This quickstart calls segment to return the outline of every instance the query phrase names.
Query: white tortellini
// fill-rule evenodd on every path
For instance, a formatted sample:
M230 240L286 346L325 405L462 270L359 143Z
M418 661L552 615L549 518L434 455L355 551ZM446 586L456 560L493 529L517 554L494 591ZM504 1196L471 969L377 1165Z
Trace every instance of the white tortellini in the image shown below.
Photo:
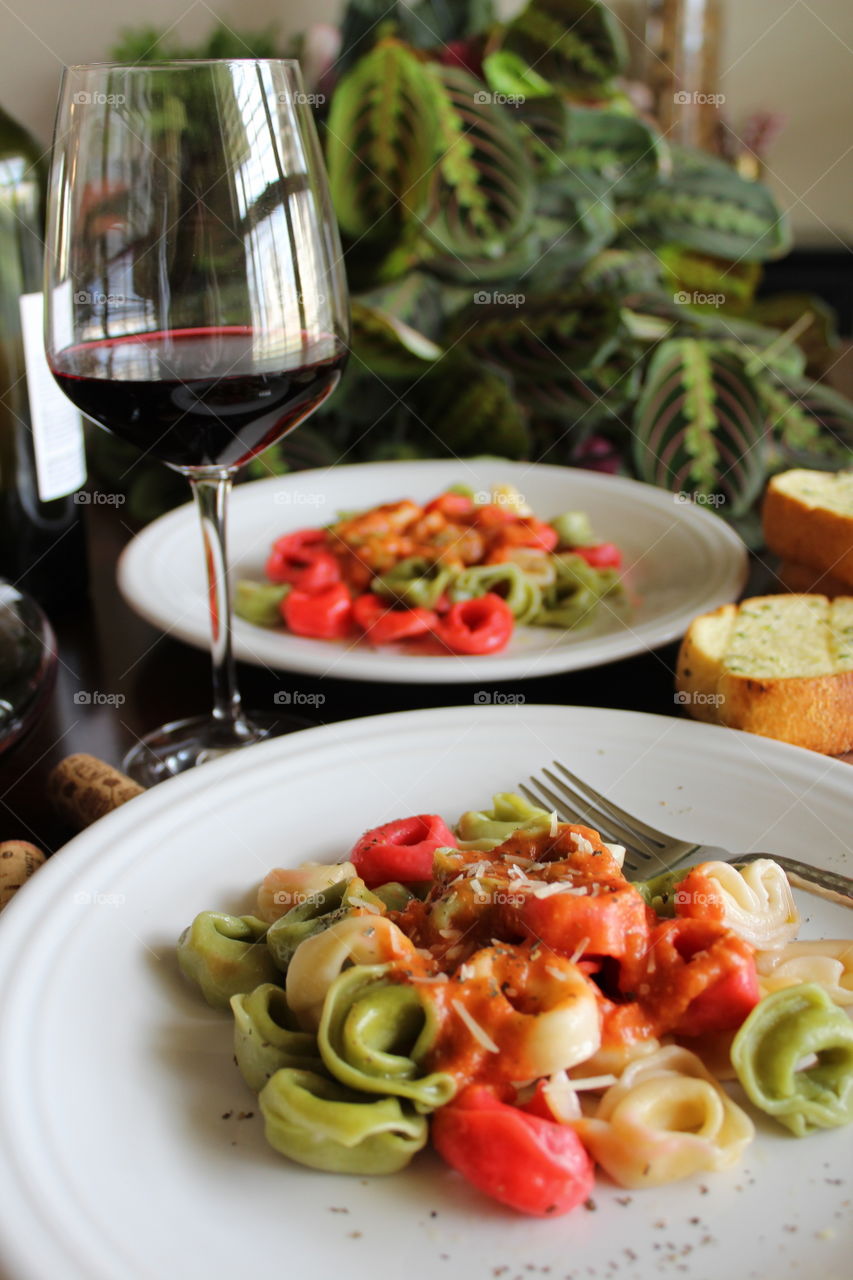
M795 937L800 923L800 917L785 872L774 860L761 858L738 868L726 862L717 861L701 864L702 875L713 881L723 903L724 923L752 946L765 948L780 947Z
M413 953L414 945L399 928L384 916L367 913L346 918L302 942L295 951L288 967L286 981L287 1003L301 1027L314 1032L319 1027L326 994L334 981L348 965L370 965L383 964Z
M294 868L275 868L267 874L258 890L257 907L258 917L271 924L296 906L310 899L337 882L354 878L357 871L351 862L345 862L340 864L324 864L306 863Z
M678 1046L668 1046L651 1055L631 1062L616 1085L608 1089L595 1106L594 1114L572 1124L594 1158L618 1185L631 1188L660 1185L702 1172L727 1168L735 1164L754 1135L754 1127L748 1116L728 1098L695 1054Z
M853 1006L853 940L795 941L774 951L760 951L755 955L761 992L764 996L785 987L805 983L815 983L822 986L833 1002L842 1007Z

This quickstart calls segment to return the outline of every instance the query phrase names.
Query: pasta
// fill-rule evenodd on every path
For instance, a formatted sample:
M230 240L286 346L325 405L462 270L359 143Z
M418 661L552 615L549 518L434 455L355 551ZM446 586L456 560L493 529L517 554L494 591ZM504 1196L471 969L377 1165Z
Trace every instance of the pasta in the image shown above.
M390 1097L374 1098L347 1089L336 1081L313 1072L290 1069L278 1070L260 1092L259 1101L264 1118L266 1138L274 1148L302 1164L328 1172L365 1175L394 1173L407 1165L414 1154L426 1144L428 1133L427 1120L399 1099Z
M270 926L266 936L268 949L281 972L286 972L295 952L302 942L328 929L330 925L349 916L357 909L364 909L372 913L382 913L385 909L384 904L370 893L361 879L355 876L339 880L290 909Z
M503 596L517 622L526 623L534 620L542 606L542 592L537 582L516 563L509 561L502 563L469 568L456 575L449 594L453 600L472 599L491 591Z
M764 998L746 1020L735 1037L730 1054L740 1082L753 1104L800 1137L820 1128L832 1128L853 1121L853 1024L844 1012L836 1007L821 986L806 983L777 991ZM817 1058L812 1065L801 1065L813 1055Z
M437 1012L420 987L392 981L388 965L357 965L343 972L328 990L318 1034L319 1049L327 1069L340 1082L362 1092L390 1094L411 1100L418 1111L427 1112L448 1102L457 1089L448 1073L423 1071L423 1065L438 1036Z
M252 991L255 987L278 977L276 966L265 944L267 923L250 916L238 917L206 910L199 914L181 936L177 948L177 959L183 974L198 986L209 1004L219 1008L227 1008L232 996Z
M238 581L235 596L235 613L257 626L285 626L296 635L319 639L357 637L374 646L404 642L417 648L423 641L431 653L461 655L497 653L507 646L518 624L567 628L588 624L606 596L611 606L628 601L620 576L622 553L613 543L597 542L583 513L563 513L550 524L536 517L513 486L496 486L489 495L455 487L422 506L408 499L381 504L366 511L343 513L328 527L297 530L275 539L265 566L268 582Z
M271 924L295 906L312 898L339 881L352 878L355 874L355 869L350 862L339 864L305 864L293 869L277 868L267 874L259 890L257 901L257 915L261 919Z
M723 1169L735 1164L755 1133L749 1117L727 1097L696 1055L683 1048L669 1046L629 1064L616 1084L605 1092L591 1117L573 1121L574 1127L598 1163L619 1185L631 1188L659 1185L703 1172Z
M177 943L180 968L212 1005L232 1008L234 1057L246 1084L258 1093L267 1139L283 1155L309 1167L353 1175L400 1171L427 1143L475 1186L504 1205L540 1217L567 1212L590 1197L595 1163L624 1188L655 1186L733 1167L755 1135L737 1094L800 1137L853 1119L853 941L797 942L799 915L782 867L765 857L741 867L710 861L635 885L622 872L625 851L586 826L566 822L512 793L497 793L489 808L467 810L451 829L437 813L395 819L360 835L340 864L271 871L258 892L259 917L201 912ZM434 576L413 565L416 589ZM576 572L569 562L562 585Z
M284 991L276 984L264 983L247 995L236 995L231 998L231 1007L234 1018L234 1054L239 1069L249 1087L257 1092L277 1070L287 1067L315 1070L323 1068L314 1036L300 1029L287 1003Z
M781 867L770 859L761 858L740 867L719 861L707 862L690 869L674 890L675 913L685 916L700 914L706 919L711 915L738 933L740 937L755 947L773 948L782 946L796 935L800 919L787 878Z
M368 914L356 914L332 924L322 932L303 941L294 953L287 972L286 987L288 1004L302 1027L315 1032L319 1026L326 996L334 981L347 965L381 964L408 954L414 949L410 940L387 917Z
M822 987L834 1003L843 1007L853 1005L853 942L846 940L826 940L818 942L795 941L775 950L759 951L755 956L761 989L765 994L801 983L813 983Z

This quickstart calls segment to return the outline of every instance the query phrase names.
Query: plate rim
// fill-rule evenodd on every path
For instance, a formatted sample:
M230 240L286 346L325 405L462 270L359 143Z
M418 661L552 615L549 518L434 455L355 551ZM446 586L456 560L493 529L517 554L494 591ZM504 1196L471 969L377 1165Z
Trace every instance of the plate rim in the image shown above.
M398 663L375 661L372 650L348 650L296 637L293 650L280 658L268 652L255 654L240 624L235 628L232 639L236 659L271 670L312 676L386 683L463 683L486 679L496 681L521 680L598 667L660 648L682 637L693 618L738 598L747 582L749 568L748 549L735 531L718 516L695 502L677 503L672 492L632 478L554 464L518 462L487 457L459 462L453 459L422 459L338 465L267 477L236 486L228 513L231 531L241 505L249 505L259 492L288 491L332 474L383 473L392 484L396 470L407 473L439 468L456 475L466 462L484 468L497 468L511 480L534 471L589 486L592 491L603 490L633 496L641 505L674 514L706 548L712 548L717 557L712 590L689 608L680 606L640 624L649 635L630 627L581 638L575 646L557 646L531 653L429 658L409 654ZM151 521L130 540L119 555L116 572L118 588L128 606L158 631L207 653L210 644L195 623L169 620L146 583L145 558L168 538L173 526L178 529L197 520L191 501Z

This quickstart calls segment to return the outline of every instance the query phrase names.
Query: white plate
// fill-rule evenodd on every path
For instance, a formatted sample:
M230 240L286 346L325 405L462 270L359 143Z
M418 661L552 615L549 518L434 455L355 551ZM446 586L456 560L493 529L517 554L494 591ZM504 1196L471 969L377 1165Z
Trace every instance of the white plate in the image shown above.
M230 1026L178 978L174 939L199 909L248 907L248 891L273 864L339 858L363 829L395 815L438 810L451 819L558 755L626 806L678 833L747 850L773 850L843 869L849 859L853 779L850 767L785 745L693 722L600 709L486 707L415 712L327 726L255 747L164 784L97 823L49 862L0 917L0 1252L11 1280L228 1280L244 1274L383 1280L403 1270L408 1280L470 1280L475 1277L543 1275L647 1280L655 1276L737 1280L849 1276L850 1129L797 1139L759 1119L759 1135L740 1169L628 1195L600 1181L594 1193L596 1209L545 1222L521 1218L486 1201L428 1153L396 1178L358 1179L312 1173L292 1165L265 1145L257 1105L232 1064ZM842 908L802 896L806 936L849 936L852 916Z
M650 485L576 469L489 460L441 460L336 467L265 480L238 487L232 498L229 535L232 576L260 578L273 539L297 528L330 524L339 510L363 508L408 497L424 502L455 482L483 492L500 483L514 483L538 515L549 519L571 508L587 511L598 536L623 548L629 586L641 599L627 620L602 605L590 627L575 632L519 627L505 653L485 657L425 656L387 646L375 651L362 643L315 641L235 620L234 647L237 658L268 667L343 678L395 682L434 682L519 679L602 664L659 646L681 636L694 616L736 598L747 577L746 551L736 534L716 515ZM180 639L208 649L209 629L198 518L189 504L153 522L126 547L119 564L119 587L130 604L148 621Z

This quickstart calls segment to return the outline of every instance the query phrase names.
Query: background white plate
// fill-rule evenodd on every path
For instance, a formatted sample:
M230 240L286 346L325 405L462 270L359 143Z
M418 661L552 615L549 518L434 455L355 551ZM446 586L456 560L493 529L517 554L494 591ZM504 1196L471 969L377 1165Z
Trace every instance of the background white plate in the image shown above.
M600 709L481 707L408 713L327 726L254 747L158 787L99 822L51 860L0 916L0 1253L11 1280L223 1280L255 1274L354 1280L462 1280L503 1275L646 1280L657 1276L736 1280L848 1276L852 1134L842 1129L799 1140L759 1119L759 1135L739 1169L634 1194L598 1182L595 1207L547 1223L523 1218L488 1202L428 1153L395 1178L330 1177L295 1167L265 1145L257 1105L233 1066L229 1019L207 1008L177 975L173 944L183 926L203 907L246 908L251 887L275 864L339 858L367 826L411 812L441 811L449 820L558 755L622 804L679 834L743 849L810 857L843 871L849 858L853 779L849 767L785 745L693 722ZM806 936L850 936L851 912L802 895Z
M339 510L362 508L407 497L424 502L455 482L483 492L500 483L514 483L540 517L548 519L573 508L588 512L597 536L623 548L629 586L641 602L626 620L603 605L590 626L575 632L519 627L505 653L483 657L415 655L390 646L375 651L362 643L317 641L256 627L237 618L234 631L234 652L239 659L269 667L344 678L396 682L433 682L518 679L602 664L659 646L681 636L694 616L736 598L747 577L746 551L737 535L712 513L650 485L576 469L489 460L446 460L369 464L310 471L239 486L233 494L229 534L232 577L261 578L272 540L289 530L331 523ZM187 642L208 649L209 635L201 542L196 511L188 504L148 525L126 548L119 563L118 585L131 606L152 624Z

